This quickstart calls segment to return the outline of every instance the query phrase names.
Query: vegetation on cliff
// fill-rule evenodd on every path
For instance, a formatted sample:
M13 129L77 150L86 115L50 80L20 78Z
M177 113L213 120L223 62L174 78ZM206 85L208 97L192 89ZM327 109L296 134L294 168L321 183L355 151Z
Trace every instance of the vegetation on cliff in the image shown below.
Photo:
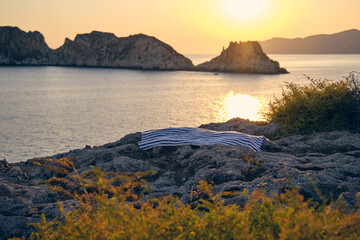
M286 83L286 89L283 90L281 98L276 98L270 104L270 112L266 114L269 121L273 121L279 123L282 127L282 134L286 136L298 134L309 134L315 132L319 132L340 130L359 131L360 125L360 91L359 72L352 72L342 80L334 82L329 80L313 79L309 77L310 85L302 86L292 83Z
M150 198L150 187L144 179L154 173L148 172L140 172L133 174L126 174L106 173L94 168L81 174L77 172L71 160L64 158L58 160L36 161L47 169L59 171L60 175L45 181L54 191L61 191L75 200L75 206L68 212L59 202L59 208L62 214L61 220L57 219L47 222L43 215L41 222L34 224L36 232L32 233L30 239L358 239L360 235L360 217L358 213L360 200L360 195L357 194L358 203L352 211L345 208L341 201L324 204L319 204L311 200L304 201L297 188L290 189L279 195L267 198L262 191L255 191L250 195L245 192L226 192L220 195L214 195L211 190L211 185L204 181L200 181L196 190L192 192L192 199L190 204L184 204L175 197ZM241 194L248 197L249 201L245 206L229 205L225 206L220 199L235 194Z

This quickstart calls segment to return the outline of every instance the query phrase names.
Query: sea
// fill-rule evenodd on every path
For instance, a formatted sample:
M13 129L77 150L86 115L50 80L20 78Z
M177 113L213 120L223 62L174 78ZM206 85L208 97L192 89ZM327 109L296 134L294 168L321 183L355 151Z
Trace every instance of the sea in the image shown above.
M309 84L308 78L338 81L353 71L360 71L360 55L269 55L269 57L277 61L291 73L287 74L273 75L216 73L181 71L147 71L101 68L49 67L0 67L0 160L5 159L10 162L16 162L38 157L44 157L87 146L98 146L121 139L126 134L160 128L177 127L197 127L202 124L225 121L237 117L253 120L264 120L263 114L267 111L268 102L281 95L287 81L299 84ZM215 54L199 55L187 55L196 64L210 60Z

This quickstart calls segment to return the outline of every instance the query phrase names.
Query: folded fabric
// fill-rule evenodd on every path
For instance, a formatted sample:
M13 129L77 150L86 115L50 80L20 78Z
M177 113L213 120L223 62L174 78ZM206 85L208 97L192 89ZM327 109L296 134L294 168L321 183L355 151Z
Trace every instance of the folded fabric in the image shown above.
M193 128L183 127L181 128L174 128L158 129L146 131L142 133L142 138L138 145L142 150L146 150L158 146L165 146L194 145L200 146L203 145L211 145L220 144L233 146L237 145L246 146L256 151L260 151L262 145L264 141L264 136L257 136L249 135L242 133L230 131L214 131L198 128Z

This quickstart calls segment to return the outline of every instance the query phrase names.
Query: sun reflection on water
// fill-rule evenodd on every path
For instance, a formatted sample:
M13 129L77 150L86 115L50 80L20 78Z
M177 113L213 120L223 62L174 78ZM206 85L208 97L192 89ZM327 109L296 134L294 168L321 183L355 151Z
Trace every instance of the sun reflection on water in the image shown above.
M261 113L265 112L268 101L266 98L260 97L256 97L248 95L242 94L235 94L234 92L230 91L227 95L223 96L218 103L218 113L217 120L221 122L226 121L233 118L239 117L244 119L248 119L254 121L261 121L265 120Z

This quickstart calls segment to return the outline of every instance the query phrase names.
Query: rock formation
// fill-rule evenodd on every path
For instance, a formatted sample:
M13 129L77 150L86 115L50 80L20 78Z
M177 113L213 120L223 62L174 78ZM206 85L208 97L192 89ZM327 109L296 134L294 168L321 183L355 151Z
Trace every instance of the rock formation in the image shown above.
M51 60L51 64L65 66L79 66L102 67L110 67L136 69L153 70L178 70L191 69L193 66L191 61L182 55L178 53L170 46L162 42L155 38L140 34L122 38L117 38L114 34L94 31L89 34L78 34L73 42L66 38L64 45L55 51L56 58Z
M260 73L265 74L288 73L285 69L279 67L279 63L268 58L257 42L252 42L238 43L232 42L227 49L222 52L221 55L211 60L195 67L189 59L178 53L170 46L153 37L140 34L119 38L113 34L96 31L86 34L78 34L73 41L67 38L62 46L54 50L50 49L45 42L42 34L36 31L27 33L16 27L0 27L0 65L34 65L70 66L93 67L101 67L135 69L150 70L178 70L224 72L247 73Z
M44 40L43 35L37 31L27 33L23 31L16 27L0 27L0 65L48 65L49 56L52 51L47 45Z
M134 172L152 169L159 172L148 180L152 187L152 196L156 197L169 194L176 195L186 204L190 199L189 191L193 189L201 179L215 182L213 190L217 193L224 191L241 191L246 188L251 192L257 189L265 189L267 194L283 192L290 187L286 178L288 174L294 185L301 187L301 192L305 197L320 200L309 178L313 180L324 196L329 199L331 194L335 200L342 198L351 208L356 202L355 194L360 191L360 135L344 132L315 133L309 136L293 136L266 143L266 151L256 152L247 147L218 145L197 147L188 145L176 147L157 147L143 152L137 145L141 138L141 133L129 134L116 142L97 147L88 147L53 156L56 158L65 157L77 157L74 163L80 172L88 170L90 166L101 167L102 171L128 172ZM11 236L19 236L28 234L33 230L25 223L39 221L41 212L45 214L50 220L59 214L56 208L57 200L63 201L66 206L74 202L62 195L50 192L46 186L35 184L41 180L48 179L53 173L33 165L30 161L10 164L5 161L0 161L0 235L3 240ZM280 128L274 124L267 124L239 119L235 119L224 123L210 124L201 126L213 130L237 130L251 134L275 134ZM226 204L245 204L247 198L240 196L223 198Z
M125 68L132 69L157 70L189 70L193 68L192 61L178 53L170 46L153 37L151 37L141 34L120 38L111 33L106 33L94 31L88 34L78 34L74 41L66 39L64 45L55 50L50 49L46 44L42 35L36 31L27 33L16 27L0 27L0 65L44 65L67 66L100 67Z
M220 55L207 62L197 65L196 69L200 71L222 72L241 73L253 73L270 74L287 73L287 70L283 68L280 68L279 63L270 59L263 51L259 43L252 41L246 42L231 42L228 48L223 50Z

